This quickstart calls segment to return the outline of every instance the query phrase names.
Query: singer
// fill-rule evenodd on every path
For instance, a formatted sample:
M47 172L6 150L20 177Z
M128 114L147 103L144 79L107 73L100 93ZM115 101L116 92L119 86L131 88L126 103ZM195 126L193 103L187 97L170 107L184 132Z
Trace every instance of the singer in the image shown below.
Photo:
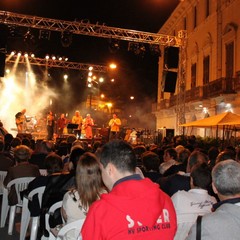
M115 113L114 112L112 119L111 118L109 122L110 132L109 141L110 141L114 139L118 139L119 137L120 128L121 124L121 120L119 119Z

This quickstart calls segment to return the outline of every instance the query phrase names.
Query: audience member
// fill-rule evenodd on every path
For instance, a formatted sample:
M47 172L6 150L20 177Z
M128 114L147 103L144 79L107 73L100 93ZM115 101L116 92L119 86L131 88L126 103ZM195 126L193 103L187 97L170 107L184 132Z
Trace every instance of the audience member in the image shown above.
M164 175L164 174L166 171L167 170L173 165L174 165L178 164L177 159L177 150L176 152L175 148L168 148L164 150L164 162L162 163L161 164L159 168L159 172Z
M54 142L50 140L37 140L35 150L32 154L30 160L29 158L29 162L38 166L40 170L41 169L45 169L46 167L44 163L45 161L45 159L49 154L54 152Z
M216 161L216 159L219 153L219 149L217 147L213 146L208 150L208 154L209 160L208 164L211 170L215 165Z
M211 173L206 163L201 164L197 164L192 168L190 176L190 181L191 189L188 191L183 190L175 193L171 198L173 202L176 211L177 217L177 224L178 222L177 232L174 239L179 240L185 240L191 227L196 220L198 215L203 215L211 212L212 205L218 201L214 197L209 195L207 191L212 181L211 178Z
M160 184L160 188L166 193L170 196L171 196L179 190L183 190L187 191L190 190L190 174L192 167L198 163L208 163L208 156L202 152L197 150L196 150L191 153L191 154L188 159L187 169L185 174L180 172L172 175L170 176L160 178L158 182Z
M190 156L191 152L187 149L181 149L183 150L179 150L178 155L178 164L173 165L167 170L166 171L164 174L164 176L169 176L176 173L181 172L186 172L187 164L188 157Z
M213 205L213 212L205 215L202 217L201 226L201 240L208 240L210 239L215 240L239 239L240 233L240 164L233 160L224 160L215 165L212 171L212 183L214 191L218 196L221 201ZM186 240L196 240L196 222L192 227Z
M134 152L131 146L125 141L114 140L103 145L100 155L100 165L102 173L103 182L110 192L107 194L102 194L100 199L92 204L89 210L85 221L81 231L84 240L114 239L118 240L137 239L153 240L162 239L173 239L176 231L176 214L171 199L159 189L157 185L147 178L142 179L135 171L137 160Z
M62 211L62 215L67 223L75 221L79 219L85 218L89 208L92 204L94 202L99 199L101 194L107 192L102 180L100 167L98 161L96 157L93 153L85 152L80 158L77 164L76 177L76 188L69 191L64 195L63 202ZM70 234L68 234L68 239L70 239Z
M63 163L61 158L57 155L53 153L46 156L46 158L44 160L44 166L46 167L47 175L48 176L43 176L41 175L37 177L32 181L29 184L27 189L22 192L22 195L26 195L26 196L33 190L39 187L46 186L49 178L51 176L58 175L62 173L63 167ZM31 216L39 216L41 212L40 211L40 207L38 199L38 197L34 195L31 201L29 201L28 207L30 211Z
M10 168L8 167L12 167L14 165L14 161L4 153L4 140L0 139L0 171L6 171Z
M146 152L142 154L142 159L144 170L143 175L144 173L144 177L146 177L153 181L153 182L157 182L158 179L162 176L159 172L160 159L159 158L157 154L150 151L146 151Z
M35 165L29 163L28 161L31 155L31 149L28 147L24 145L18 145L14 150L14 157L16 162L16 166L10 167L4 180L4 186L8 186L6 185L12 180L17 178L26 177L35 177L40 176L39 168ZM8 195L8 197L9 205L13 205L17 204L17 197L14 185L10 191Z

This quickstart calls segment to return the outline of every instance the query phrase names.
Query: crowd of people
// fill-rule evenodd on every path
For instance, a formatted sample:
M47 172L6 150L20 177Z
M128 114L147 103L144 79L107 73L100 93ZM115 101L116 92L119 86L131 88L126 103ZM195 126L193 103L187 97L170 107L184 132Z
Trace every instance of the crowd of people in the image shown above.
M214 146L207 149L197 144L196 138L192 136L182 141L176 137L170 142L163 142L159 145L153 144L133 143L117 138L121 121L115 114L108 124L111 129L111 138L107 141L95 141L89 142L70 136L58 142L48 139L35 141L26 137L14 137L7 133L0 139L0 171L7 171L7 175L3 183L6 187L8 182L15 178L30 176L35 178L24 192L26 194L37 187L46 186L43 196L43 200L41 208L35 199L28 205L32 216L40 216L39 237L43 235L50 236L45 227L45 214L51 205L60 200L62 204L60 215L51 223L52 231L57 234L56 228L80 219L86 219L79 233L83 240L112 239L173 239L177 240L194 239L200 234L202 239L238 239L240 234L239 222L240 200L240 154L237 148L228 146L221 150ZM9 205L16 204L16 196L13 188L9 193ZM92 125L92 119L86 124L76 111L75 123ZM40 169L46 169L46 176L41 176ZM70 231L68 239L74 239ZM48 121L51 121L51 113Z

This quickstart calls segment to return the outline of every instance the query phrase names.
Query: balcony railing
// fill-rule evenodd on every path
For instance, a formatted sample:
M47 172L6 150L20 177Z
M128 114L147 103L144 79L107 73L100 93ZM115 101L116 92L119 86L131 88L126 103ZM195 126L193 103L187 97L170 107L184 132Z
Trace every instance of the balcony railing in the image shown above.
M240 77L236 77L238 78L221 78L211 82L202 86L199 86L186 91L185 94L185 103L207 99L216 97L222 94L231 94L235 93L240 90ZM171 107L175 106L177 103L177 95L172 95L168 101L168 99L164 99L159 103L155 107L157 111ZM153 104L153 108L154 110L154 106Z

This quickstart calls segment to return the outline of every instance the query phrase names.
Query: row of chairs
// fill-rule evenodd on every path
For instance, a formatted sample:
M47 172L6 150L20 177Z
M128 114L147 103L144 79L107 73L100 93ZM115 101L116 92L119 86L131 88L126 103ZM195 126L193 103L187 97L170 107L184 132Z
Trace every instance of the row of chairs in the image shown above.
M20 196L20 192L24 190L28 187L29 182L31 182L35 177L30 177L18 178L13 180L9 182L6 188L2 185L5 175L6 177L6 172L0 172L0 194L2 194L1 218L0 225L2 229L5 225L8 213L10 208L9 218L8 231L8 235L12 235L15 218L16 211L18 208L22 209L21 217L20 236L20 240L24 240L26 236L27 230L30 223L31 223L30 240L37 240L37 234L39 223L39 217L30 217L30 213L28 207L28 203L33 197L36 193L41 207L42 198L45 188L46 187L40 187L35 189L28 194L28 196L24 196L22 201ZM48 239L51 240L61 240L65 239L65 235L70 231L74 231L75 236L80 240L82 236L79 236L79 233L83 224L84 220L82 219L76 221L65 225L61 228L56 237L51 233L49 223L49 217L57 208L61 208L62 204L62 201L55 204L50 208L48 213L45 215L46 229L50 234L49 238L42 237L42 240ZM14 184L16 191L18 199L18 203L13 206L8 206L8 194L9 190Z

